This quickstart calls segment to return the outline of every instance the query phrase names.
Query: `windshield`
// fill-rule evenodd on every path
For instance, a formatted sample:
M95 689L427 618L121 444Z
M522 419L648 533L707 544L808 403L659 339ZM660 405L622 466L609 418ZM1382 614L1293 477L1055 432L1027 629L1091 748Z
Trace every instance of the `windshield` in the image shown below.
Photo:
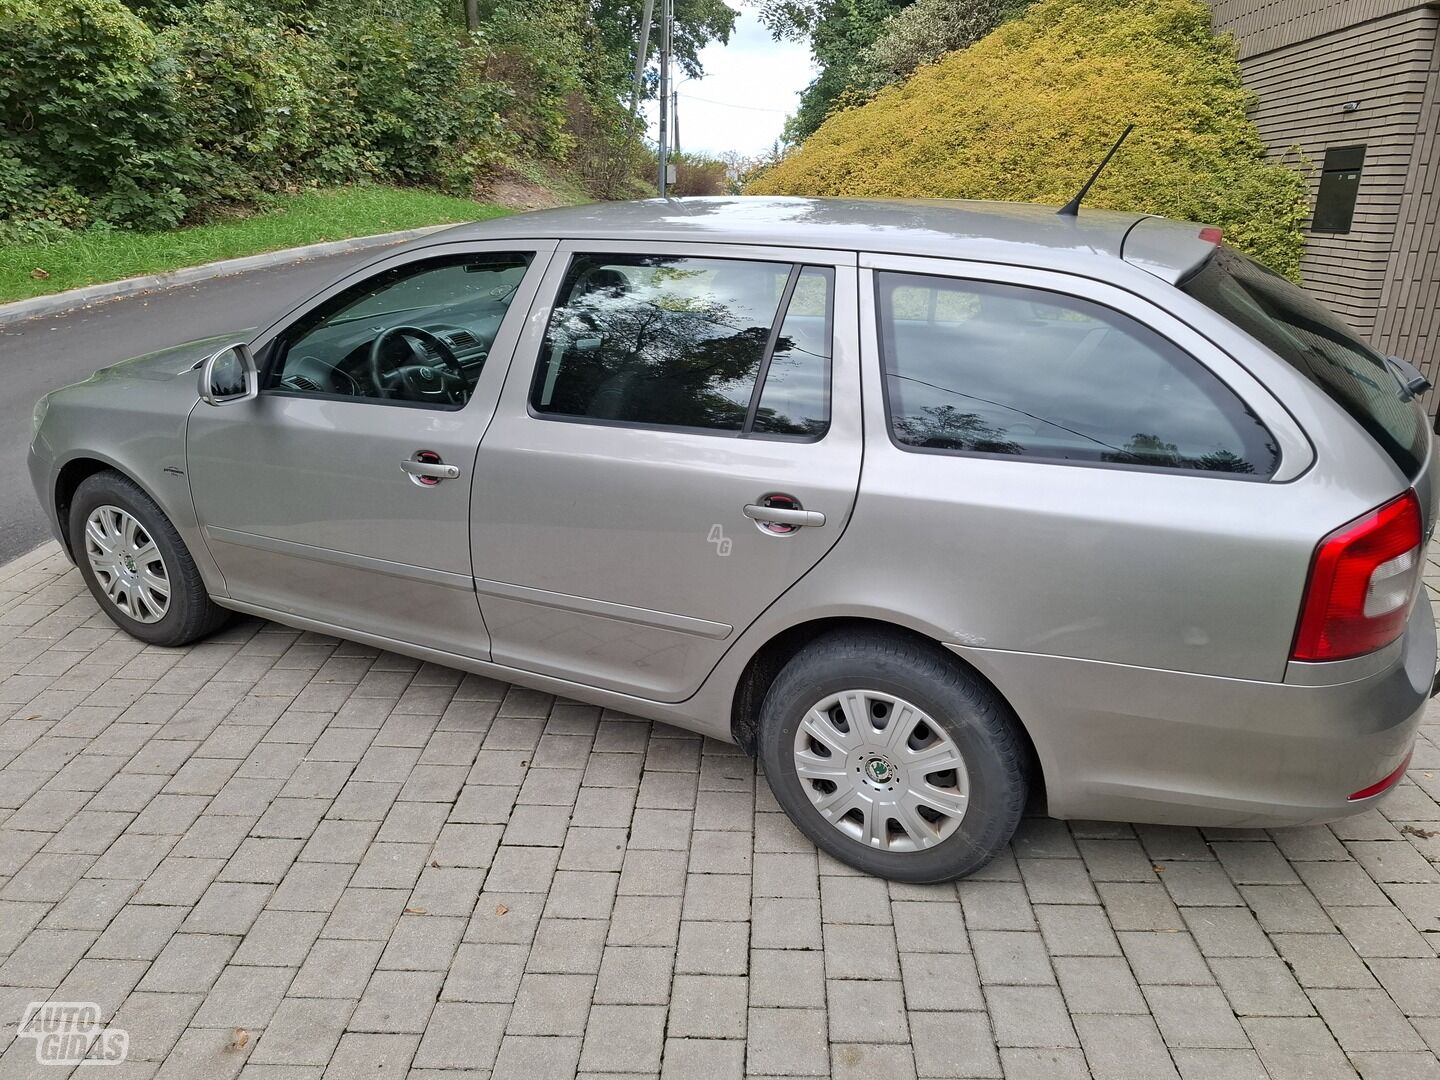
M1429 446L1425 414L1417 399L1404 386L1386 358L1360 340L1346 324L1290 281L1232 250L1221 247L1181 289L1272 350L1321 389L1365 429L1409 479L1418 473Z

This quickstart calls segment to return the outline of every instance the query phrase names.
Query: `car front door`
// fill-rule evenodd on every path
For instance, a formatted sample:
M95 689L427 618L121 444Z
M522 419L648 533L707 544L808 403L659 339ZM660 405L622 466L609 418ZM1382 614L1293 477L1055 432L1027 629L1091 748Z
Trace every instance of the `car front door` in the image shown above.
M563 244L552 262L476 461L471 536L475 573L496 662L657 700L680 700L694 692L736 636L830 550L847 525L858 483L862 449L854 254L738 245Z
M519 331L554 243L512 242L437 245L399 255L350 277L257 339L253 347L261 366L261 393L252 400L218 407L196 404L187 431L187 468L199 520L230 597L262 613L270 610L471 657L488 658L489 642L473 587L468 536L471 480L476 448L491 416Z

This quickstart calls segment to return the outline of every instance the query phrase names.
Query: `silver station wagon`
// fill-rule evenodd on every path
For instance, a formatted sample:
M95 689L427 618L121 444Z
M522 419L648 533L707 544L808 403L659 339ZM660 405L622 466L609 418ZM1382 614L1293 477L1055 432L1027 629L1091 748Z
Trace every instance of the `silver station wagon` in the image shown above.
M817 846L864 871L920 883L970 874L1006 845L1027 805L1055 816L1233 827L1318 822L1368 808L1402 777L1435 673L1436 635L1420 572L1436 512L1430 435L1416 369L1375 352L1298 288L1225 246L1216 230L1132 214L960 202L722 199L602 205L533 213L434 234L349 275L269 327L121 362L38 403L29 468L54 529L107 614L137 639L174 647L210 633L237 610L736 741L759 758L776 799Z

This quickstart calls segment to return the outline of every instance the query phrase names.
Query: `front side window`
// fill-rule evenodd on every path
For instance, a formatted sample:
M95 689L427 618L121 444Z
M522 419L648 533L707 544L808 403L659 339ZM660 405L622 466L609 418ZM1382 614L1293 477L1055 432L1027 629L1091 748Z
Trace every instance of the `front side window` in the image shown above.
M1014 285L884 272L878 276L881 337L891 429L896 442L906 448L989 454L1044 460L1228 473L1263 478L1273 474L1279 462L1275 441L1249 408L1203 366L1156 332L1104 306L1075 297Z
M827 429L833 270L772 262L668 256L582 255L572 261L548 326L531 393L531 409L539 416L702 430L707 432L814 438Z
M307 314L277 340L265 384L269 392L360 399L378 403L458 408L468 402L501 324L532 258L528 253L486 253L432 258L389 269L344 291Z

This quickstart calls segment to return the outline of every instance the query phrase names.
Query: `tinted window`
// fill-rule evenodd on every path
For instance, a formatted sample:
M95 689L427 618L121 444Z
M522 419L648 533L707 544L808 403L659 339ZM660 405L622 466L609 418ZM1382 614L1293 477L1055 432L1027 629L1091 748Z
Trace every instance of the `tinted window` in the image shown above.
M1265 476L1273 474L1278 456L1272 438L1248 408L1203 367L1157 333L1105 307L1072 297L1017 286L890 273L879 275L879 294L888 407L894 438L903 445L929 449L997 454L1040 459L1186 469Z
M754 432L819 437L828 428L831 345L834 337L831 318L834 272L828 268L807 267L799 275L766 372L753 425Z
M1221 249L1181 287L1284 359L1331 397L1370 434L1409 478L1415 476L1428 449L1424 412L1382 355L1362 342L1342 321L1298 287L1259 264L1228 249Z
M828 339L830 279L826 270L801 270L788 264L666 256L597 256L577 256L568 272L548 327L530 396L536 414L739 433L751 430L782 434L818 434L828 422ZM774 373L762 403L753 400L767 366ZM791 296L797 299L779 326L782 307ZM766 409L764 422L748 423L752 413Z
M423 260L387 270L346 290L303 317L280 338L266 384L271 392L353 397L385 402L458 409L469 399L509 305L530 262L529 254L488 253Z

